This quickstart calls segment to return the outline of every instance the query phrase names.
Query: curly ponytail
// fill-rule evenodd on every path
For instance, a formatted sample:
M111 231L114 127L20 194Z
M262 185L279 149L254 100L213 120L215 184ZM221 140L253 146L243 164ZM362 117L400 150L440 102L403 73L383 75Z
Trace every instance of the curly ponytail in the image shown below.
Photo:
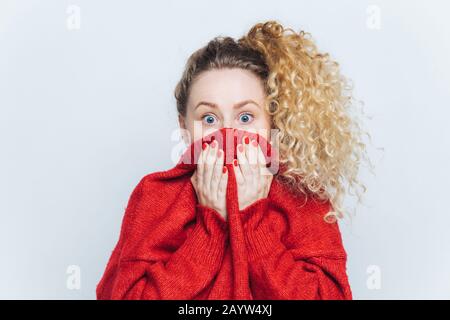
M365 144L361 141L362 131L358 123L349 115L352 101L352 88L344 77L340 75L339 64L331 60L328 53L320 53L312 39L310 34L303 31L296 32L290 28L285 28L276 21L255 24L249 32L237 41L242 45L255 49L263 54L270 71L267 82L270 112L274 126L280 130L280 164L286 164L288 169L281 176L290 187L305 194L311 192L320 199L330 199L334 210L330 211L325 218L330 222L343 217L341 204L345 190L340 179L346 177L351 187L360 186L366 192L366 187L356 180L361 157L370 161L366 155Z

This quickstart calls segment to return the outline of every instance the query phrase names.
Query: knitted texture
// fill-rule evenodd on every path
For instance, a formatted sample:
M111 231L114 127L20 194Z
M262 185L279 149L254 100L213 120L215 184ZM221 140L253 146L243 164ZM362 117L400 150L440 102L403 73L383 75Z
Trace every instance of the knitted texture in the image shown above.
M132 192L123 216L120 234L102 277L96 288L97 299L172 299L203 300L207 299L226 300L279 299L353 299L346 271L346 256L338 224L325 222L323 216L332 209L330 202L319 201L312 195L294 194L274 177L268 196L255 202L243 209L239 209L237 186L232 161L236 156L236 145L245 135L257 140L268 162L268 169L274 173L278 168L278 156L275 149L260 135L239 129L223 128L192 143L172 169L151 173L143 177ZM203 142L209 143L216 140L225 153L225 163L229 173L226 198L227 212L226 220L215 210L199 204L190 179L196 168L197 159Z

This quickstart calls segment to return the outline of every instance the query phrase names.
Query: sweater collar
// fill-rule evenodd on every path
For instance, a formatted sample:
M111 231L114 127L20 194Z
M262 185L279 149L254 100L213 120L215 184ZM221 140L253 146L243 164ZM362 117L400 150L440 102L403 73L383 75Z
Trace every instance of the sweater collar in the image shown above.
M197 164L197 160L202 148L203 143L211 144L214 140L218 142L218 147L224 151L225 159L224 165L231 166L234 159L237 159L237 145L242 142L243 137L248 136L252 140L256 140L258 143L263 153L267 163L267 168L275 175L279 170L279 154L277 149L273 147L271 143L260 134L236 128L221 128L191 143L190 145L182 155L176 166L177 168L191 171L195 170Z

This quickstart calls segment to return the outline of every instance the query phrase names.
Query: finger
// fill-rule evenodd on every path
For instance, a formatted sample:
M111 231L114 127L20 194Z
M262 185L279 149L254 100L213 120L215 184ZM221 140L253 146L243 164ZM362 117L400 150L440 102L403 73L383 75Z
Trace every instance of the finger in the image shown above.
M252 140L248 145L247 150L247 156L249 163L250 170L252 175L252 185L257 189L259 194L265 193L264 192L264 182L262 177L260 173L258 159L257 154L258 143L256 140Z
M236 182L239 185L243 185L245 181L243 175L243 174L239 165L239 163L237 159L234 159L233 162L233 169L235 174Z
M256 140L252 140L248 145L247 150L247 156L251 170L252 170L253 174L259 174L258 152L259 143Z
M260 145L258 145L257 150L257 155L260 173L261 176L271 176L272 174L268 168L266 167L267 163L267 161L261 148Z
M270 191L270 189L273 179L273 175L271 174L269 175L267 175L267 179L268 181L266 185L267 186L266 190L266 194L268 195Z
M195 173L191 176L190 180L194 190L196 191L196 172L193 172Z
M207 143L203 143L201 152L200 152L197 163L196 178L197 186L200 190L203 188L204 178L203 179L204 173L204 165L206 152L204 151L207 151L208 145Z
M216 160L216 154L217 150L216 146L218 142L214 141L207 147L207 153L205 157L205 169L203 177L204 177L204 187L208 189L209 191L211 188L211 182L215 164Z
M239 165L243 175L245 181L246 181L251 178L251 174L252 174L249 166L245 151L245 148L243 143L239 143L237 147L237 156Z
M224 159L223 152L220 148L217 152L217 154L213 172L211 184L211 192L214 196L216 200L217 198L217 191L219 187L220 180L222 175Z
M225 198L226 194L227 183L228 179L228 171L226 166L223 166L224 169L223 169L221 177L219 184L218 191L217 190L218 199L222 199Z
M261 195L262 196L267 196L269 192L271 184L272 177L272 173L267 169L266 164L266 160L259 144L258 144L256 148L257 153L258 167L258 185L262 186L261 191L260 189Z

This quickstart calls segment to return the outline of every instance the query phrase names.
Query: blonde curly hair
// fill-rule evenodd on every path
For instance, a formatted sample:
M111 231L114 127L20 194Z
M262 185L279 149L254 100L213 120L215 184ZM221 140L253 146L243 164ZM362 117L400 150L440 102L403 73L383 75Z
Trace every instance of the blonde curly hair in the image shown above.
M190 87L197 76L204 71L223 68L240 68L252 71L262 80L267 94L264 108L271 116L272 128L278 129L277 145L280 156L280 163L283 168L275 177L295 193L300 192L320 200L329 201L333 209L324 216L324 220L331 223L345 216L341 205L346 191L344 187L344 179L349 183L349 187L357 190L358 200L361 201L361 194L355 187L360 186L365 193L368 188L357 179L361 160L366 160L372 166L366 154L366 145L361 138L365 133L370 139L370 134L362 130L358 120L351 115L352 106L356 105L352 95L352 87L347 79L340 74L338 63L330 59L329 54L319 52L309 33L302 31L296 32L290 28L284 28L278 21L270 21L255 24L248 33L236 41L230 37L216 37L205 46L192 54L189 58L182 76L175 89L178 113L182 116L186 116L186 105Z

